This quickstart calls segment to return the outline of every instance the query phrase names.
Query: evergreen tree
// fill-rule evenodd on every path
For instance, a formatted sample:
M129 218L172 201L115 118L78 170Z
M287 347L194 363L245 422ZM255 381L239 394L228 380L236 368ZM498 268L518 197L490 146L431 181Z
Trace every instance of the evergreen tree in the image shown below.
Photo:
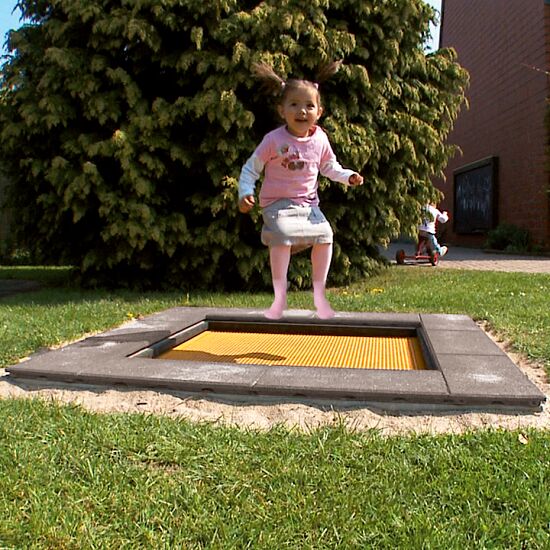
M207 0L19 0L18 5L29 23L9 35L9 56L2 69L0 105L0 151L3 168L10 181L19 243L32 249L41 261L74 264L86 282L151 286L172 285L218 288L255 287L270 283L267 252L259 240L261 221L257 209L251 217L238 214L236 195L239 170L266 132L279 124L269 99L260 94L249 70L253 62L270 62L283 76L312 78L326 61L341 59L345 62L337 75L322 87L325 115L321 121L342 164L362 172L366 185L350 190L323 180L320 193L322 206L336 233L331 281L340 285L370 272L376 260L376 246L401 233L414 233L422 205L437 194L430 181L440 175L454 149L445 142L463 100L467 76L449 48L426 56L422 48L434 11L420 0L269 0L265 1ZM298 285L309 284L310 263L305 255L292 261L291 279Z

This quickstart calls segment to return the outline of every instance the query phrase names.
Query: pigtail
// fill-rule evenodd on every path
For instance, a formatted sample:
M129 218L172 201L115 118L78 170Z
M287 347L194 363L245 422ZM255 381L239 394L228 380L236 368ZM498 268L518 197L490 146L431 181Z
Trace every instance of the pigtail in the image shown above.
M343 62L342 59L328 63L320 68L314 81L293 78L286 80L279 76L270 65L264 62L251 64L252 74L262 83L262 91L267 94L277 98L277 101L281 101L289 90L305 84L312 86L318 90L320 84L331 78L339 69Z
M272 67L266 63L262 62L263 63L254 63L252 66L252 71L255 77L262 82L263 87L266 93L276 96L280 96L285 86L285 80L276 74Z
M316 79L316 83L322 83L329 79L337 73L341 66L344 60L338 60L327 64L320 68L317 74Z

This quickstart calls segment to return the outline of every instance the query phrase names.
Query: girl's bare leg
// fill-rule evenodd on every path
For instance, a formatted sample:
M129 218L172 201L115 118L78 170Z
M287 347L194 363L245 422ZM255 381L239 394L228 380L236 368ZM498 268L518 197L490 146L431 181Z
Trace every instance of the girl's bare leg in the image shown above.
M313 246L311 254L314 302L318 317L322 319L329 319L336 315L326 298L326 282L331 261L332 255L332 244L317 244Z
M272 281L274 292L274 300L270 308L264 312L265 317L272 319L279 319L282 315L287 305L287 275L291 252L291 247L283 245L270 247L270 261L272 277Z

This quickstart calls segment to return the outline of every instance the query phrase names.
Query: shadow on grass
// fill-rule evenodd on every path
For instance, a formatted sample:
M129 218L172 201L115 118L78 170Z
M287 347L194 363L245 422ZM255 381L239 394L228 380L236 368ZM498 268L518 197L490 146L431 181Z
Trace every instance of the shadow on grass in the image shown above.
M29 306L62 306L67 304L94 303L109 301L121 301L125 303L139 303L146 299L150 301L181 301L181 292L175 291L149 291L143 294L137 291L123 290L91 289L82 289L66 287L41 287L2 295L0 290L0 304L24 307Z
M271 296L270 292L266 293L266 299L259 298L260 294L249 291L210 291L201 289L167 288L141 290L119 287L83 287L79 285L75 271L71 267L33 266L0 266L0 304L25 307L34 305L49 306L61 306L71 303L94 303L120 300L126 303L153 302L166 302L183 306L220 307L266 307Z
M69 266L0 266L0 283L7 281L18 281L23 280L30 281L47 286L60 286L71 285L74 280L75 273L73 268Z
M0 303L5 305L22 306L33 305L54 306L72 303L94 303L109 300L120 300L130 303L143 301L145 295L149 300L172 301L183 294L178 289L143 292L127 289L89 288L79 287L76 281L74 270L70 267L0 266Z

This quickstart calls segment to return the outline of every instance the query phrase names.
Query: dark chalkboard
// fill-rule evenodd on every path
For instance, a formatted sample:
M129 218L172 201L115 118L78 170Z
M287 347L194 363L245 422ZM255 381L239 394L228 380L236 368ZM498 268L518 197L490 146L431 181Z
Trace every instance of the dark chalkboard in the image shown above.
M496 226L497 208L497 191L498 157L490 157L456 170L453 174L454 180L454 199L453 226L456 233L470 234L475 233L485 233Z

